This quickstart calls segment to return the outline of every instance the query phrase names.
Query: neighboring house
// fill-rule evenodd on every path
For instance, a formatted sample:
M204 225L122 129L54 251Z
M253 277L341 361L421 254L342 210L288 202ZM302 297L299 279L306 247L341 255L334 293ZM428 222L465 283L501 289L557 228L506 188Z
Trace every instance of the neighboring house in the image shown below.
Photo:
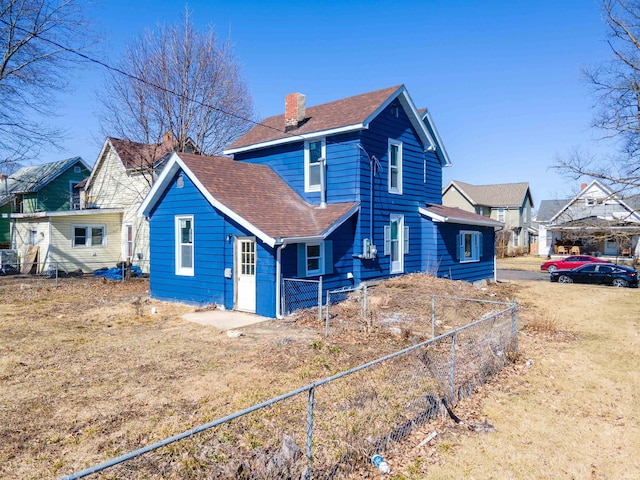
M54 268L65 271L81 269L85 274L103 267L111 267L122 261L131 260L148 272L149 248L148 223L135 213L154 182L166 156L177 148L178 143L168 134L163 141L156 144L144 144L108 137L105 141L92 170L84 169L75 190L73 208L60 211L48 210L23 216L20 222L26 226L17 230L13 244L23 255L31 244L34 230L39 232L39 267L46 270Z
M167 154L175 151L177 144L170 135L165 135L164 141L156 144L145 144L109 137L105 141L92 171L83 188L83 196L82 209L92 210L94 214L100 215L103 210L106 219L115 211L120 212L120 220L112 227L114 231L110 232L117 247L110 250L108 260L110 264L128 260L141 265L144 271L148 270L149 250L149 233L148 222L137 215L137 210L153 184L166 159Z
M542 200L536 218L538 225L540 246L539 251L541 255L547 255L571 253L577 253L593 255L620 256L639 256L640 252L639 242L640 234L640 202L638 197L623 198L598 180L594 180L588 184L582 184L580 193L570 199Z
M41 254L46 256L49 251L49 239L54 234L57 222L49 215L66 214L70 211L77 211L80 207L80 190L78 186L90 172L90 166L80 157L75 157L64 160L33 166L24 167L3 179L0 189L0 243L5 247L17 250L20 257L24 258L30 246L38 246Z
M534 204L528 182L485 185L473 185L455 180L450 182L443 191L442 203L448 206L460 208L464 210L488 217L503 223L508 234L505 239L506 253L529 253L529 247L531 242L532 224L531 215Z
M272 317L280 315L282 279L322 280L323 298L329 290L405 273L425 271L455 279L475 281L494 277L494 228L501 226L496 220L441 206L442 167L451 164L428 114L423 120L403 85L306 108L303 94L287 95L284 114L265 119L224 151L234 159L174 153L138 211L149 219L151 242L151 295L155 298L201 304L212 304Z

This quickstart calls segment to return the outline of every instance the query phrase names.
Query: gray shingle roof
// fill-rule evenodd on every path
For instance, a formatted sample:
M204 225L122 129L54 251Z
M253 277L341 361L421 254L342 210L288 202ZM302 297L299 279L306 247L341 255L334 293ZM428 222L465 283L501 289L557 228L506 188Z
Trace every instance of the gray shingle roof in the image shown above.
M473 185L455 180L450 183L455 184L472 202L475 205L480 205L492 207L521 207L528 192L530 197L529 186L528 182L498 184L484 185Z
M551 200L541 200L538 212L536 216L536 222L540 223L550 221L552 217L558 213L571 199L555 199Z

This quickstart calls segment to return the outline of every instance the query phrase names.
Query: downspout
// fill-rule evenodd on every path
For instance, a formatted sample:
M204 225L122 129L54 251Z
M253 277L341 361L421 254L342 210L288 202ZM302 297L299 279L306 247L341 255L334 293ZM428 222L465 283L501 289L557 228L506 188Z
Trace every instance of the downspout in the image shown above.
M281 252L284 247L286 247L286 243L282 243L276 247L276 293L275 291L276 317L278 320L283 318L281 311L281 281L282 283L281 274Z

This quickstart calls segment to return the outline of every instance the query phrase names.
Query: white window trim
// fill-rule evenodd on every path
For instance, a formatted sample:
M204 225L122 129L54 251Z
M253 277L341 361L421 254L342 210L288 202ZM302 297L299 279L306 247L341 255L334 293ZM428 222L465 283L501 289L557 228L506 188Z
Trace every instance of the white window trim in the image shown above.
M195 258L195 227L193 215L179 215L175 217L174 225L175 233L175 263L176 275L185 276L194 276ZM192 234L191 243L192 267L182 267L182 247L180 223L183 220L191 220L191 230Z
M123 250L124 248L123 256L124 258L133 259L134 255L135 248L134 231L132 222L124 224L123 233L124 237L123 242ZM129 228L131 231L131 236L132 234L131 242L129 242L128 235ZM131 244L131 255L129 255L129 243Z
M398 223L398 260L394 262L391 258L389 259L390 263L390 273L392 274L404 272L404 256L408 251L408 239L409 235L408 228L404 224L404 215L396 214L391 214L389 225L384 225L384 255L391 257L391 225L394 221Z
M326 158L326 142L325 138L317 138L313 139L305 140L304 145L304 172L305 192L318 192L322 189L320 183L316 185L310 185L310 160L309 145L312 143L321 142L321 158ZM320 164L320 168L322 168L322 164Z
M71 238L72 248L88 248L106 245L106 225L94 224L71 224ZM75 228L85 228L85 245L76 245L75 240ZM102 243L94 245L95 244L91 243L92 239L91 230L94 228L98 228L102 229Z
M388 145L387 158L388 166L387 170L388 176L388 193L402 195L403 191L403 151L402 142L394 139L389 138L388 141ZM397 167L392 167L391 162L391 146L398 146L398 163ZM392 168L397 168L398 182L398 186L393 188L391 184L392 174Z
M461 230L459 233L459 243L457 246L460 258L459 259L460 263L464 263L479 262L481 257L481 246L480 244L481 232L477 231ZM466 235L471 235L471 253L472 253L471 257L467 259L464 254L465 239Z
M502 208L498 208L497 211L497 220L504 223L506 218L506 209ZM502 216L502 220L501 218Z

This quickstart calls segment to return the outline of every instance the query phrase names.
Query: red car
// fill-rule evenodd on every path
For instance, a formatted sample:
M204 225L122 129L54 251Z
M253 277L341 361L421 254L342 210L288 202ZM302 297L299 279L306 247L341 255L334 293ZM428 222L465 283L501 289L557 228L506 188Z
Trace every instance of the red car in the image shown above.
M589 263L607 263L607 262L596 257L581 255L576 255L572 256L569 256L563 259L547 261L540 266L541 270L552 273L560 269L564 270L576 268L577 267Z

